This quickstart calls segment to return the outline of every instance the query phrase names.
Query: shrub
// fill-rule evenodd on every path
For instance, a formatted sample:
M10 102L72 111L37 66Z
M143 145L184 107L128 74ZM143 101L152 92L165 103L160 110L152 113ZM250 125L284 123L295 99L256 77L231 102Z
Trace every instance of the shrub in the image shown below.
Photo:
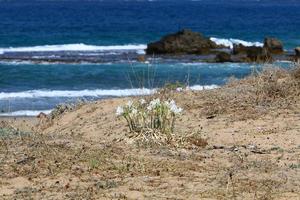
M174 100L161 101L158 97L148 102L143 99L136 101L128 101L126 105L118 107L116 111L117 116L125 118L129 126L130 132L140 133L145 132L159 132L166 135L170 135L174 130L175 121L177 116L182 112L182 108L177 106Z
M176 90L180 89L179 90L183 88L184 88L188 87L184 84L180 82L176 81L175 83L166 83L164 87L164 89L171 90Z

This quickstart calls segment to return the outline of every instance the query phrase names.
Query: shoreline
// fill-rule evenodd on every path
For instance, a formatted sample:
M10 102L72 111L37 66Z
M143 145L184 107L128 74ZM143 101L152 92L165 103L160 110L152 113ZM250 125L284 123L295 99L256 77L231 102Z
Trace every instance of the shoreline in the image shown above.
M220 50L215 52L215 53L203 55L190 54L167 54L163 55L157 54L151 55L131 53L123 53L119 55L107 55L99 56L95 51L89 52L78 52L71 56L64 57L64 55L60 53L56 55L56 53L50 53L48 56L46 53L45 58L33 58L36 57L34 54L30 56L22 55L12 55L0 54L0 63L25 64L96 64L100 65L113 63L113 64L133 62L138 63L143 63L148 64L156 60L163 64L164 63L172 63L176 62L181 63L189 62L210 63L216 63L214 64L230 62L231 63L264 63L262 62L250 61L246 61L242 60L244 55L233 55L232 60L216 61L216 57L219 53L228 52L228 50L224 50ZM294 62L295 58L295 55L292 50L288 51L281 55L273 55L273 62L286 62L284 61ZM92 56L88 55L91 53L96 53L96 55ZM83 54L80 56L77 54Z
M0 113L0 117L34 117L39 115L40 113L49 114L54 110L56 106L61 105L71 105L83 102L99 101L109 99L133 97L152 95L158 90L157 88L153 89L142 88L138 89L134 89L114 90L115 91L119 91L120 95L118 96L95 96L97 93L97 91L90 90L92 91L87 92L87 90L79 91L73 91L72 95L70 91L59 91L60 94L69 95L68 97L74 95L73 93L75 93L83 95L83 93L87 93L94 96L95 99L89 100L85 100L88 95L84 96L75 96L73 101L71 103L70 101L66 102L64 101L60 103L55 105L52 109L46 110L18 110L11 112L4 112ZM52 93L58 92L56 91L48 91L46 92L40 91L40 93L44 93L44 96L39 96L38 91L32 92L34 91L26 91L19 93L19 97L16 93L11 94L11 93L1 94L0 98L6 96L14 96L10 98L31 98L35 99L39 98L52 97ZM218 85L193 85L193 86L182 88L178 85L178 91L190 90L194 91L207 90L215 89L221 87ZM129 91L137 94L131 94L125 93ZM105 90L99 90L102 95ZM64 96L55 96L55 98L61 98ZM14 104L9 105L12 107Z

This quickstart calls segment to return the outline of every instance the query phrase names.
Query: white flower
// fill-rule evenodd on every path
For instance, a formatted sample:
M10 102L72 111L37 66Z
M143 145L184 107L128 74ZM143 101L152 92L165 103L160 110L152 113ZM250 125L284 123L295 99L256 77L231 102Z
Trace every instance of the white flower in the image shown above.
M150 112L153 108L150 104L147 108Z
M171 100L169 104L172 106L176 106L176 104L174 100Z
M172 104L176 104L175 103L172 99L171 101L164 101L164 105L170 109Z
M177 114L181 113L183 109L179 107L175 106L172 106L170 110L175 114Z
M179 92L183 91L183 88L181 87L179 87L175 89L177 90L175 91Z
M116 115L119 116L120 116L124 114L124 109L122 108L124 107L118 106L116 111Z
M158 98L156 99L155 99L150 102L148 107L147 108L148 110L152 110L156 107L160 105L160 99Z
M135 115L136 115L138 111L137 110L136 108L132 108L131 111L132 114Z
M141 105L145 104L147 102L143 99L141 99L139 100Z
M169 109L170 106L168 101L164 101L164 105L168 107Z
M178 108L174 100L169 101L171 102L165 102L166 105L170 110L172 112L175 114L177 114L181 113L183 109L179 107Z
M133 104L134 103L130 100L129 100L126 105L130 108Z

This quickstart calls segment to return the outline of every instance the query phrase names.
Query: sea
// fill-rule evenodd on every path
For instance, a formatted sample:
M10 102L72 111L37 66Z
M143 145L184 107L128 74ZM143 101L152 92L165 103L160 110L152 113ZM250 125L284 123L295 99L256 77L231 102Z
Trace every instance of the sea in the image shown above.
M158 40L166 34L175 32L185 28L200 32L218 43L231 47L234 43L261 46L265 37L270 36L278 38L284 43L285 50L292 51L296 46L300 46L300 1L295 0L147 0L19 0L0 0L0 116L34 116L41 112L48 113L58 104L125 96L150 94L167 83L181 82L189 85L190 89L199 90L216 88L226 83L230 77L242 78L252 73L254 69L261 69L262 65L245 63L205 63L193 59L159 58L154 55L145 62L139 62L132 60L132 56L145 54L147 43ZM292 63L280 62L274 64L288 68Z

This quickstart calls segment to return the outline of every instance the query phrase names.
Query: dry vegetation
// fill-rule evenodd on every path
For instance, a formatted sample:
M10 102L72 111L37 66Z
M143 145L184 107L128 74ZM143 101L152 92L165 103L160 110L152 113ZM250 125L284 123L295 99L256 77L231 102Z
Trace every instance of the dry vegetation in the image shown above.
M174 145L142 143L131 137L125 121L115 116L115 108L129 99L116 99L87 103L65 109L61 107L48 118L41 116L38 126L29 121L7 119L0 125L0 191L1 199L265 199L300 199L300 117L299 108L300 70L287 71L282 69L268 68L262 72L242 80L235 80L220 89L199 92L191 91L180 92L165 90L156 95L160 97L167 96L175 99L177 104L185 108L177 123L174 132L189 141L183 146Z

